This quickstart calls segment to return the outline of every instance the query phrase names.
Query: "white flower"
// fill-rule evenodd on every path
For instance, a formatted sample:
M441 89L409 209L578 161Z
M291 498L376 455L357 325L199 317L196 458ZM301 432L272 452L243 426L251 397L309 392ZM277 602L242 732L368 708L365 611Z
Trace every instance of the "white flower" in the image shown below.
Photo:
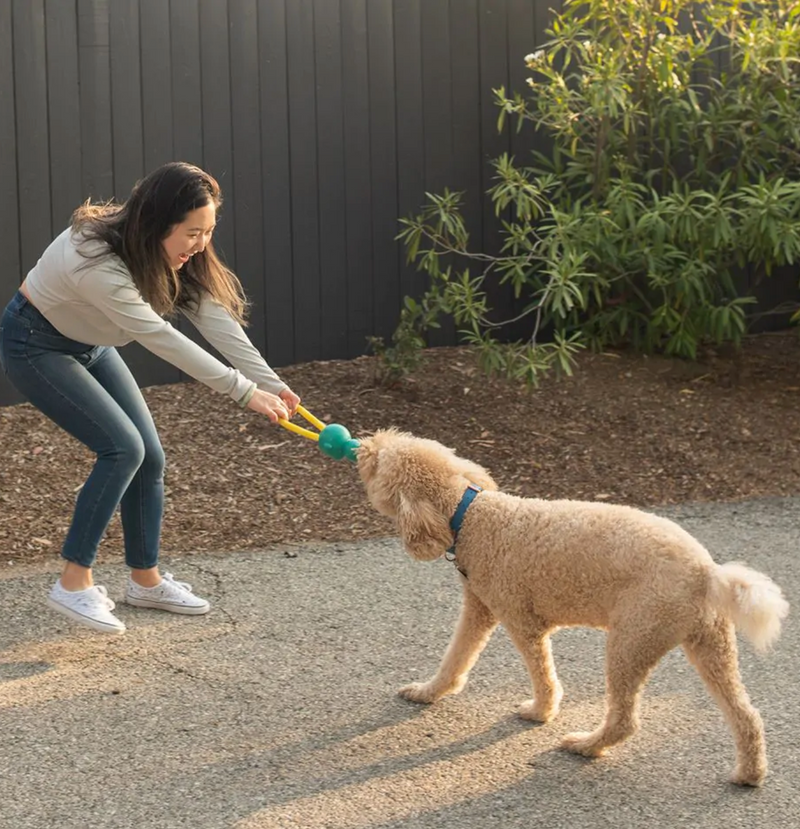
M532 64L538 63L544 56L544 50L537 50L536 52L526 55L525 59L525 63L529 66Z

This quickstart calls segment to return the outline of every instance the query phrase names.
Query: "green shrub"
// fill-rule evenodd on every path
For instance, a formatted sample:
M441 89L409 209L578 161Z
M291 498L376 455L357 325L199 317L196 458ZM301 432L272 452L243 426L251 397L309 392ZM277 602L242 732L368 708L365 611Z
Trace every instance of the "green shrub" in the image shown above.
M504 229L498 255L470 251L458 193L430 194L419 215L402 220L401 238L409 256L430 278L422 302L406 308L394 342L405 343L404 364L410 365L409 350L423 347L425 330L443 313L454 318L463 341L478 346L485 369L534 382L550 367L569 373L577 349L625 345L694 359L701 343L739 342L746 329L746 306L755 300L743 294L736 276L746 266L757 275L769 275L776 266L796 263L800 252L800 2L719 2L700 7L685 0L567 0L563 13L553 16L547 44L524 59L531 73L529 95L495 90L501 128L510 116L519 128L533 128L535 145L553 147L549 153L533 152L527 167L505 155L493 161L495 183L489 192ZM495 336L502 323L492 322L486 289L493 280L512 285L522 315L531 321L526 341L501 345Z

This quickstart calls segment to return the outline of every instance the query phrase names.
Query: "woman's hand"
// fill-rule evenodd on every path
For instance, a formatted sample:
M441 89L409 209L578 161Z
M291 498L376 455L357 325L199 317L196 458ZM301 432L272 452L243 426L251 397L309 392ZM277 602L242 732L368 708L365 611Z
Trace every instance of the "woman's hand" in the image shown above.
M277 423L279 419L289 419L290 415L287 406L282 399L278 396L262 390L256 389L247 405L247 408L257 413L267 416L272 423Z
M290 389L287 388L281 391L279 395L289 411L290 417L294 416L301 401L301 398Z

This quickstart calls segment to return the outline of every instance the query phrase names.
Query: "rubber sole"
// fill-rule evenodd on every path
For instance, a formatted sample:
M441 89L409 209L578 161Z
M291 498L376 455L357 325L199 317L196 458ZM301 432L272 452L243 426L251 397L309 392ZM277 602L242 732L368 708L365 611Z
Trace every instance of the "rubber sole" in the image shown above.
M120 622L120 626L110 625L79 613L68 607L59 603L48 597L47 603L50 608L56 611L78 623L100 632L118 635L126 632L126 628L124 623Z
M197 607L173 604L157 601L126 596L124 601L130 605L141 608L154 609L161 610L182 615L204 615L210 611L210 604Z

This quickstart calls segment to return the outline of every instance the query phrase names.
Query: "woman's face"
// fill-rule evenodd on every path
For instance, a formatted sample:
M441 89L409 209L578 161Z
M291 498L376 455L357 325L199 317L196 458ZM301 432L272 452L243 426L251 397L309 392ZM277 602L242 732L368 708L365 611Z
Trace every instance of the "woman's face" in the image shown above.
M213 202L189 212L183 222L172 227L168 235L163 239L162 244L169 265L176 270L180 269L195 253L202 252L211 239L216 221L216 209Z

